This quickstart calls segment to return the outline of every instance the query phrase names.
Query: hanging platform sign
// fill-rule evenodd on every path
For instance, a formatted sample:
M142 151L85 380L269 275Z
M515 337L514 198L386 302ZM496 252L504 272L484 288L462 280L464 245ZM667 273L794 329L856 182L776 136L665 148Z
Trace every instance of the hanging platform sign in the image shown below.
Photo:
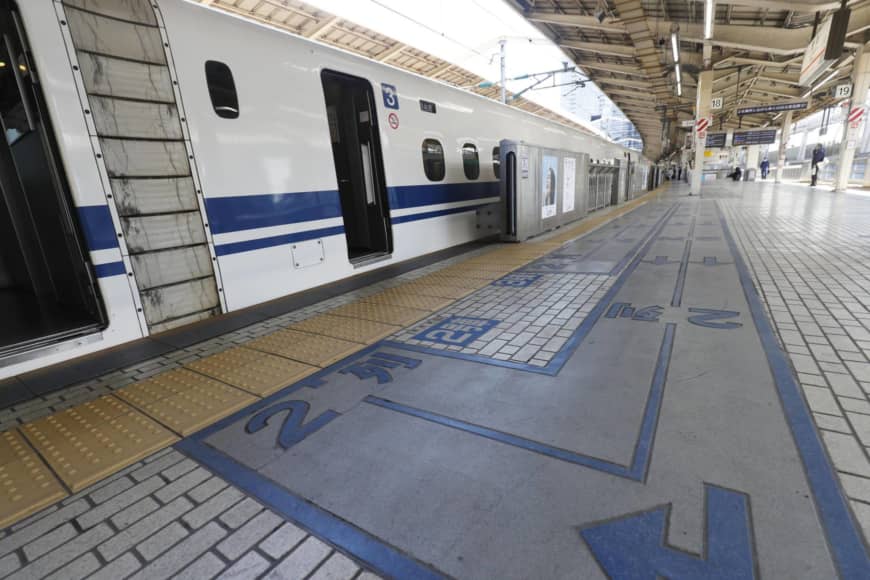
M735 146L744 146L768 144L774 143L776 139L777 129L769 129L767 130L762 130L738 132L733 132L732 145Z
M804 54L799 81L800 86L809 86L823 74L831 65L834 61L831 59L826 58L826 54L831 28L831 18L828 18L819 26L816 34L810 42Z
M756 106L737 109L738 116L763 113L802 110L806 109L808 105L808 101L801 101L803 102L780 103L774 103L767 105Z

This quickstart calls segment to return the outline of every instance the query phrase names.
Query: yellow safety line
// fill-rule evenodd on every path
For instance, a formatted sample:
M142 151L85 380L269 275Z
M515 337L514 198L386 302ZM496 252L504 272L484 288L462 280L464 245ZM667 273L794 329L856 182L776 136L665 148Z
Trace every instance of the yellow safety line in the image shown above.
M279 389L270 385L256 386L216 371L224 362L219 353L181 367L121 389L118 394L103 397L104 404L130 406L129 411L121 417L139 426L155 423L180 436L186 436L239 408L240 401L257 401ZM523 243L498 247L488 252L445 267L429 275L411 280L384 292L407 292L412 295L427 285L439 294L456 294L457 298L439 297L444 303L439 310L447 307L474 290L539 258L571 240L586 234L631 211L662 193L667 188L667 184L630 201ZM50 451L52 442L39 440L38 425L47 425L64 414L74 416L94 406L95 402L88 402L37 420L1 434L11 442L19 441L22 433L28 435L36 452L27 452L26 463L29 473L39 474L40 481L46 481L47 490L36 495L31 506L19 506L0 514L0 526L9 525L68 495L68 490L77 491L94 480L95 473L89 477L69 477ZM203 423L179 421L187 401L200 407L214 402L205 398L209 385L214 385L227 401L227 409L212 409L213 420ZM192 381L189 386L172 384L170 389L160 393L141 388L144 382L161 383L161 377L177 376L182 373ZM287 365L287 386L318 368L310 363ZM98 473L100 477L106 477L142 458L142 449L136 449L134 455L122 458L115 457L111 471ZM352 314L344 305L322 314L360 320L372 323L371 318ZM174 411L163 418L155 409L161 397L168 399ZM342 359L368 346L362 340L348 342L348 350L342 354ZM167 433L166 443L156 448L148 446L149 454L171 444L177 439ZM302 333L320 339L329 335L320 334L315 326ZM418 321L410 321L405 324L391 326L397 330L413 326ZM53 470L66 489L54 485ZM463 283L450 284L445 278L463 278ZM255 348L256 339L243 345L245 349ZM54 444L67 449L69 442L62 442ZM389 308L389 301L376 303ZM351 304L373 299L369 296ZM288 333L290 329L284 328L276 333ZM282 360L294 360L291 354ZM6 475L13 465L9 461ZM210 366L207 361L213 358L215 362ZM0 464L0 480L4 471ZM273 372L281 366L273 366Z

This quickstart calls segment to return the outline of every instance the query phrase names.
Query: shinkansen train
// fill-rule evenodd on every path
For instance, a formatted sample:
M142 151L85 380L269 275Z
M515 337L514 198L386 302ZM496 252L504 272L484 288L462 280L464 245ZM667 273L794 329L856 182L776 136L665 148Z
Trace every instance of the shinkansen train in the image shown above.
M500 145L505 139L584 155L586 165L619 165L612 202L651 186L649 161L607 140L386 65L183 0L0 0L0 116L5 136L0 152L0 379L470 241L492 233L479 225L479 208L501 204Z

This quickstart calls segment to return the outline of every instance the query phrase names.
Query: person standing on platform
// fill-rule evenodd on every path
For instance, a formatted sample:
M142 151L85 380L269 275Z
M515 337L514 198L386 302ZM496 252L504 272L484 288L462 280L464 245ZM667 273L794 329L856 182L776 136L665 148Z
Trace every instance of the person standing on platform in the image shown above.
M814 187L817 185L818 176L820 168L820 164L825 160L825 150L821 143L818 143L814 148L812 152L811 179L811 186Z
M760 165L761 176L764 181L769 173L769 168L770 164L768 158L764 157Z

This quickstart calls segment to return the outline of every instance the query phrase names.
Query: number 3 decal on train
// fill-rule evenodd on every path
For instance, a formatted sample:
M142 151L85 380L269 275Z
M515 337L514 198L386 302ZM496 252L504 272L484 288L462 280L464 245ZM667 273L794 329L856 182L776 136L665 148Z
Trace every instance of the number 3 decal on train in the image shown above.
M384 105L386 108L398 110L399 108L398 94L395 86L386 83L382 83L382 92Z

